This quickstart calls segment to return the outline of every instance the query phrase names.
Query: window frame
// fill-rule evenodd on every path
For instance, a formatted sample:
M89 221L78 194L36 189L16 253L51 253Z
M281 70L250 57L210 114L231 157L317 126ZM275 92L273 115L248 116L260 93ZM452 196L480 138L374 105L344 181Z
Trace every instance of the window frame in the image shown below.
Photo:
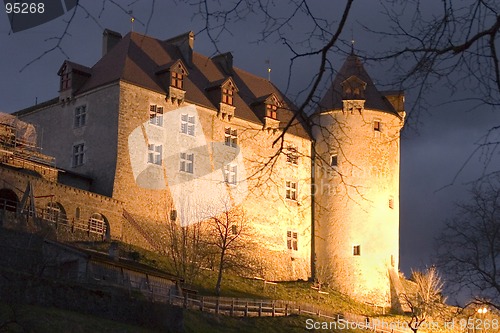
M236 148L238 143L238 134L237 129L234 129L230 127L225 127L224 132L224 139L225 137L224 144L227 146L231 147Z
M229 185L233 185L233 186L237 185L237 181L238 165L235 163L229 163L224 166L224 182Z
M155 104L150 104L149 115L149 123L153 125L162 127L163 125L163 118L164 110L163 106L159 106Z
M268 117L272 119L277 119L277 112L278 108L277 105L273 104L266 104L266 117Z
M288 200L297 201L298 199L298 186L297 182L293 181L287 181L289 180L285 181L285 198Z
M287 249L290 250L294 251L298 251L298 232L291 230L287 230Z
M293 145L289 145L286 149L287 149L286 156L286 162L293 165L298 165L299 159L299 152L297 147Z
M194 153L182 152L181 152L179 156L180 156L180 166L179 171L182 172L189 174L194 174Z
M162 144L148 143L148 156L147 163L161 166L162 164L163 149L163 145Z
M60 91L64 91L72 88L72 73L68 65L66 64L63 69L62 74L61 72L60 87Z
M75 106L74 113L74 120L73 127L76 128L80 128L86 126L87 118L87 104L83 104L76 107Z
M175 71L171 71L170 78L170 86L175 88L183 90L184 82L184 76L186 76L182 73L179 73Z
M228 88L222 87L221 90L221 102L228 105L233 106L234 106L234 88L231 86L227 87Z
M354 245L353 246L353 256L361 256L361 246L358 244Z
M181 123L180 132L183 134L191 136L195 136L196 128L196 119L194 115L190 115L186 113L187 114L181 114Z
M330 155L330 167L336 168L337 166L338 168L338 154L336 153Z
M82 142L81 143L77 143L73 144L72 149L72 167L77 167L81 166L85 164L85 144L86 143Z

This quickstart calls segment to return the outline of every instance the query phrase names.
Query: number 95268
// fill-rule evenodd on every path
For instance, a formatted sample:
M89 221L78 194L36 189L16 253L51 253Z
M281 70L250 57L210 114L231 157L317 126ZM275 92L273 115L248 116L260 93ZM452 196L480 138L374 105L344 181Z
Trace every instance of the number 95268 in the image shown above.
M7 2L5 5L5 9L7 14L40 14L44 13L45 9L45 7L44 3L24 3L12 2L14 3Z

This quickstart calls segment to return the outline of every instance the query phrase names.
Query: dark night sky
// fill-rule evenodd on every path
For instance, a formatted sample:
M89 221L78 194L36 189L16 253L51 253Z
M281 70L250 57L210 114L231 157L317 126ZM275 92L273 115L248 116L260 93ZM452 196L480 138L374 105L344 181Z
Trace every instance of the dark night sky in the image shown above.
M453 202L466 197L465 183L480 175L482 171L481 161L475 156L452 186L438 190L452 181L455 175L474 149L474 143L478 141L493 122L498 120L489 109L472 109L473 105L461 103L442 104L464 93L458 90L453 97L437 85L432 94L426 96L431 105L427 113L422 113L417 131L405 130L402 146L401 179L401 269L407 274L411 267L422 267L430 264L433 251L434 238L439 232L444 220L453 214ZM57 41L48 39L61 35L67 20L71 17L69 13L43 25L16 33L11 33L7 17L3 12L0 16L0 111L9 113L33 105L36 99L41 102L57 96L58 84L57 72L65 58L90 67L100 58L102 29L107 28L126 34L131 28L129 17L116 6L107 1L104 10L98 20L99 26L79 8L74 20L68 30L71 35L64 38L60 48L43 54L54 46ZM232 24L231 33L223 34L218 45L220 50L233 52L235 66L261 76L267 76L267 59L271 59L272 75L271 79L283 92L286 87L290 52L274 37L268 43L257 42L262 25L261 19L249 16L246 20ZM352 16L349 20L343 38L348 41L354 36L356 48L365 52L378 51L393 47L389 38L383 40L361 29L361 23L378 30L387 27L384 16L379 14L382 9L377 1L364 0L355 3ZM164 40L190 30L198 33L204 26L204 22L198 17L192 17L197 8L183 4L175 5L170 1L156 1L156 6L147 34ZM293 73L292 80L288 93L291 97L306 86L311 75L317 69L317 61L308 60L300 63ZM138 19L134 25L134 30L145 34L145 28L139 21L147 22L151 1L138 1L130 7ZM208 56L214 55L215 49L205 33L197 34L195 42L195 51ZM314 2L313 11L321 15L327 14L330 19L338 19L343 8L336 8L333 1L324 1L328 4L320 8L318 2ZM390 81L391 73L385 68L370 64L365 67L375 81ZM304 40L307 36L301 21L293 22L288 32L295 40ZM82 0L81 4L97 17L102 5L101 1ZM341 65L345 55L338 51L331 59L333 65L337 70ZM415 91L406 91L408 112L415 99ZM134 1L117 1L125 8ZM42 55L39 59L23 69L25 65ZM344 52L349 50L349 45L343 45Z

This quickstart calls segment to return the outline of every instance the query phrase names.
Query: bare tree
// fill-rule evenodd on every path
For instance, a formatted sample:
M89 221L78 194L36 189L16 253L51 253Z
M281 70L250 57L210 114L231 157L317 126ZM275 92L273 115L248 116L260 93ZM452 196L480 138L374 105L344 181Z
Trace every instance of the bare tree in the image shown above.
M473 302L477 302L489 305L500 310L500 274L499 270L500 256L500 176L496 175L483 179L474 185L471 191L471 196L468 202L457 204L455 217L448 221L442 233L438 239L438 262L451 286L454 293L460 292L472 298Z
M443 288L444 284L436 268L433 266L423 272L417 271L412 271L413 290L409 293L401 294L403 302L407 304L411 312L411 318L408 322L409 327L413 332L417 332L422 325L428 318L436 315L443 309L445 300L442 295Z
M208 219L207 224L209 234L207 238L207 242L212 248L212 254L216 262L218 275L215 287L215 294L220 295L222 281L224 272L230 270L239 273L243 273L252 270L252 265L249 256L249 252L252 244L248 222L245 217L244 211L240 208L232 208L234 209L224 211L223 213L212 216Z

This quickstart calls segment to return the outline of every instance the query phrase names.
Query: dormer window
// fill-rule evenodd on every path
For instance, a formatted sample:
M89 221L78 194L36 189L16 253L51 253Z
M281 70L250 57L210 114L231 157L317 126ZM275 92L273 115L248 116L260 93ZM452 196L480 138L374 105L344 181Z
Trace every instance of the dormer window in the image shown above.
M71 71L69 67L69 66L66 65L65 64L60 73L61 78L60 81L60 91L66 90L71 88Z
M222 103L224 103L232 106L233 104L233 94L234 94L232 89L223 88L222 91Z
M222 84L221 87L221 102L230 106L234 106L234 95L236 88L232 81L233 80L228 80Z
M175 72L171 72L171 86L179 89L183 89L183 81L184 75L181 73Z
M180 59L175 61L159 67L155 74L158 75L162 85L166 91L166 101L170 100L171 103L179 105L183 103L185 94L184 85L184 80L189 74L186 68Z
M277 119L277 106L275 105L267 104L266 107L266 117L272 118L273 119Z

